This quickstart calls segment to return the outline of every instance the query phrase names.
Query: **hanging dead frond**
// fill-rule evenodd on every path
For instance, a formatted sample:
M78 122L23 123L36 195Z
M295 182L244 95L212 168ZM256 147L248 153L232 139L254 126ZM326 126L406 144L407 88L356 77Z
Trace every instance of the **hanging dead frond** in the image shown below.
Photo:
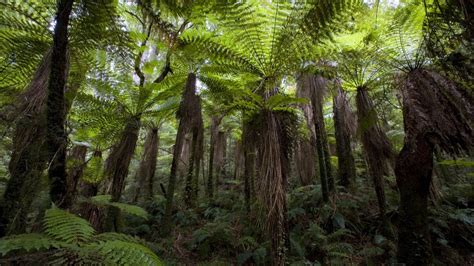
M428 138L431 143L436 145L449 154L456 155L464 151L468 151L474 146L474 97L468 91L434 71L425 69L417 69L408 73L401 78L400 88L403 99L403 103L405 134L405 142L409 143L419 135L423 135Z
M379 205L379 209L380 215L384 218L386 210L386 204L384 188L383 175L387 174L389 170L389 164L393 163L394 155L391 143L379 124L377 114L372 101L370 98L366 87L358 87L356 97L359 131L359 132L363 146L364 152L368 162L369 174L372 178L377 196L377 200Z

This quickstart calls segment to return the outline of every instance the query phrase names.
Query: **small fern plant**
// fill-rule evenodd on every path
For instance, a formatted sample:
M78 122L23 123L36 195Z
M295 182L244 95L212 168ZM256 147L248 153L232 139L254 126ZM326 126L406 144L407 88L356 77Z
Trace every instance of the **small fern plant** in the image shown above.
M29 265L29 261L34 265L42 264L53 265L163 265L154 252L144 245L145 242L137 238L127 235L116 233L107 233L97 234L87 221L79 217L57 208L53 208L46 211L44 219L43 233L37 233L14 235L0 239L0 254L4 258L2 263L10 260L16 262Z

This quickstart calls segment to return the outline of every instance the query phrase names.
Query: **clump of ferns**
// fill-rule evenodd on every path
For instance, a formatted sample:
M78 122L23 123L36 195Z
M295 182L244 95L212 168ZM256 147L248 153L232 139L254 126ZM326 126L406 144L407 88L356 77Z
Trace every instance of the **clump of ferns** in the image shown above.
M145 246L145 242L137 238L127 235L116 233L107 233L97 234L96 232L87 221L68 212L57 208L53 208L46 211L44 219L43 229L43 233L34 233L15 235L10 236L0 239L0 253L3 258L0 262L3 264L11 262L23 265L42 265L46 264L51 265L163 265L160 260L154 252Z

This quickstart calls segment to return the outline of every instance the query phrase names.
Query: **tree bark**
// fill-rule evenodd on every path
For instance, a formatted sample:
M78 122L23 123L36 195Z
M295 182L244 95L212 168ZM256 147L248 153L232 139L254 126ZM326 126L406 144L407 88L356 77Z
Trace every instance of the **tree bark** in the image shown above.
M261 130L261 139L259 139L259 154L261 158L259 166L260 170L263 174L259 179L259 198L265 208L267 220L266 225L268 237L271 239L271 259L272 265L284 265L286 260L287 244L289 238L287 214L286 192L287 188L287 176L289 168L288 148L282 128L280 117L272 111L263 110L262 115L264 121Z
M145 191L143 199L151 199L153 196L153 180L156 170L159 140L158 135L158 128L150 128L147 134L144 145L144 149L136 177L137 182L137 186L135 192L134 198L134 202L137 202L143 192L142 187Z
M219 130L219 125L222 119L222 117L214 116L211 119L210 136L210 140L209 161L209 165L206 195L207 195L209 201L211 201L214 195L214 166L215 164L214 159L215 151L216 151L215 147L217 143L217 137Z
M421 136L415 141L409 144L405 144L397 159L395 171L400 194L400 211L401 219L398 234L398 260L409 265L431 265L432 261L432 256L430 234L428 226L428 198L432 172L433 168L433 146Z
M3 201L0 204L0 237L9 234L15 234L24 233L26 228L26 216L39 186L42 174L46 167L45 137L46 133L45 124L45 108L48 82L50 73L52 53L50 49L45 55L37 69L33 78L28 87L18 98L18 109L14 112L19 115L16 117L15 130L13 136L13 143L11 158L8 166L10 175L3 197Z
M333 102L334 122L336 142L336 149L338 157L338 174L340 178L340 184L346 188L353 187L355 182L356 172L354 159L351 147L351 129L349 128L348 113L350 113L348 104L345 94L341 88L338 88L337 93L334 97Z
M196 151L202 151L202 133L203 127L202 122L200 96L196 94L196 74L192 73L189 73L177 116L179 119L179 124L173 153L173 157L167 191L166 192L167 199L165 209L165 214L163 220L162 235L166 236L170 233L172 225L171 223L175 188L176 184L176 177L180 152L183 147L185 137L187 133L191 132L195 141L191 145L195 147L195 154L190 157L194 157L192 164L199 163L201 156L197 157Z
M75 200L77 192L77 186L80 179L82 178L86 164L87 146L81 145L76 145L70 152L68 159L68 170L67 181L68 187L66 196L65 201L69 203L69 206L73 204Z
M117 146L112 149L112 152L109 156L108 163L110 168L106 174L106 179L112 179L111 194L111 202L118 202L121 197L125 182L125 178L127 177L130 163L136 147L141 122L140 121L140 117L132 117L127 123L124 129L120 140ZM108 231L114 231L119 232L121 229L120 209L114 207L110 207L108 213L105 228Z
M50 181L50 195L53 202L60 208L69 208L71 203L66 200L67 191L66 156L67 137L65 130L66 109L65 90L68 73L68 61L67 57L68 49L68 28L69 20L74 0L62 0L58 2L57 11L56 22L53 39L52 60L51 71L49 80L46 110L46 117L47 131L46 135L49 164L48 173Z
M378 123L378 117L372 101L369 97L366 87L358 87L356 99L357 105L358 126L361 137L363 148L367 158L369 174L373 181L379 207L379 212L382 219L385 220L386 206L383 175L388 172L387 167L393 160L394 153L390 142Z

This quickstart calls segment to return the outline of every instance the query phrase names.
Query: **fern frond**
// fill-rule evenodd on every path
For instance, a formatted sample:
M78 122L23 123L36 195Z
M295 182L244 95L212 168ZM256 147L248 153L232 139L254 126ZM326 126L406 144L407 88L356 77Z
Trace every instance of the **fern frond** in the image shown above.
M111 202L111 196L109 195L99 195L91 198L87 201L97 206L113 206L121 210L122 212L137 216L146 219L148 219L148 213L142 208L138 206L124 203L116 202Z
M28 252L32 251L47 250L53 248L57 248L61 246L61 243L45 235L39 234L33 233L35 234L27 234L15 235L8 237L0 239L0 255L4 256L13 251L24 251Z
M89 245L88 248L92 248L102 255L106 263L106 264L117 265L131 264L136 265L148 265L153 266L160 265L164 265L155 254L149 249L142 245L135 243L128 242L119 240L108 240L110 241L99 242Z
M46 235L57 241L60 241L66 243L73 243L78 244L90 241L95 232L95 231L86 220L60 209L56 208L52 208L45 212L44 223L44 230Z

